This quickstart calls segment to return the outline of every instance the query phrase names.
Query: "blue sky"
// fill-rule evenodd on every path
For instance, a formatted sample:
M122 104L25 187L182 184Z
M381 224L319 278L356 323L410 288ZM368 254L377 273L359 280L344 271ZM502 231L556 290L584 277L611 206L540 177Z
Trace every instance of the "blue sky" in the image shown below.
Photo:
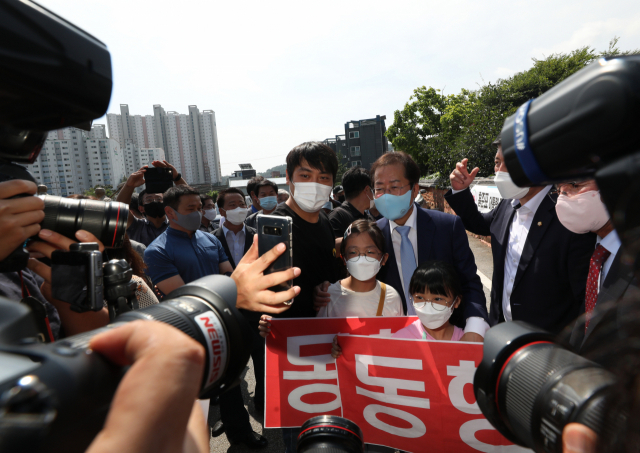
M301 142L328 138L342 133L345 121L387 115L387 127L392 123L394 111L402 108L416 87L426 84L453 94L531 67L531 59L588 45L604 51L613 36L619 36L621 49L640 49L640 12L636 0L588 1L401 1L262 1L40 0L41 4L105 42L112 55L114 86L109 112L119 113L119 104L128 104L132 114L152 114L152 104L161 104L165 109L186 113L188 104L216 111L222 174L230 174L240 162L250 162L260 171L283 163L288 150ZM94 122L106 124L105 118Z

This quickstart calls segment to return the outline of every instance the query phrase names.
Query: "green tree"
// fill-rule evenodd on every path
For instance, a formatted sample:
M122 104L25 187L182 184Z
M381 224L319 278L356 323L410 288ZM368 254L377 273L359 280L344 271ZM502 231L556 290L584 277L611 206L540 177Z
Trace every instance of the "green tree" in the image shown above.
M614 36L605 52L598 53L592 48L584 47L566 54L554 54L542 60L533 59L533 65L530 69L493 83L488 83L475 90L462 89L459 94L445 95L435 88L425 86L415 89L404 109L394 112L394 121L385 134L396 150L401 150L411 154L421 168L423 175L436 174L441 185L448 184L448 176L455 164L463 158L469 158L470 167L480 167L480 175L488 176L493 173L493 161L495 149L490 145L500 132L506 118L514 113L518 107L528 100L539 96L560 82L603 55L618 55L636 53L640 50L622 52L617 46L618 38Z
M112 185L108 184L106 185L97 185L90 188L88 190L84 191L84 195L89 196L96 196L95 189L98 187L105 189L105 196L109 198L112 198L115 192Z
M214 203L217 202L217 199L219 192L214 190L211 190L205 194L208 196L211 196L213 199Z
M347 170L347 168L344 157L340 151L339 150L337 154L338 164L338 169L334 183L334 186L342 183L342 178L344 174Z

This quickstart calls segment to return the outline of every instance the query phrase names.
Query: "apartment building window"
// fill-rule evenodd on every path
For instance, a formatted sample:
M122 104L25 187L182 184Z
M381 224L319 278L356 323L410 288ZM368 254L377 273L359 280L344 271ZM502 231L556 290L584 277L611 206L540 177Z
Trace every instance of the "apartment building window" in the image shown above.
M350 149L350 154L352 157L361 155L360 146L351 146Z
M351 167L361 166L362 165L361 161L352 161L351 163Z
M91 148L97 148L97 146L91 146Z
M359 131L352 131L354 132L349 132L349 138L351 139L355 139L359 138Z

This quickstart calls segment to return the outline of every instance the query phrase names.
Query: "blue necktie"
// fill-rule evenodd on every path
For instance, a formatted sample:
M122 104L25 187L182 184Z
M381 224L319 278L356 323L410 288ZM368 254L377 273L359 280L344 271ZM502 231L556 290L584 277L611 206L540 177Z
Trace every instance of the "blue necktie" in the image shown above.
M402 269L402 274L404 285L405 299L407 307L407 316L416 316L416 312L410 299L410 294L409 287L412 276L417 266L416 263L416 259L412 244L409 239L408 235L410 231L411 226L397 226L396 229L401 236L400 261Z

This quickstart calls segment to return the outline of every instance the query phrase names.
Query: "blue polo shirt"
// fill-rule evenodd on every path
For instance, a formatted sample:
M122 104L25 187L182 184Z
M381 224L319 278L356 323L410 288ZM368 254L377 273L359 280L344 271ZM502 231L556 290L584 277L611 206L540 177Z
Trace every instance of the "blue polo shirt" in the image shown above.
M221 242L212 234L196 230L191 237L186 233L169 227L148 246L144 255L144 260L148 267L146 273L155 285L176 275L180 275L186 284L205 276L219 273L219 264L228 261Z

